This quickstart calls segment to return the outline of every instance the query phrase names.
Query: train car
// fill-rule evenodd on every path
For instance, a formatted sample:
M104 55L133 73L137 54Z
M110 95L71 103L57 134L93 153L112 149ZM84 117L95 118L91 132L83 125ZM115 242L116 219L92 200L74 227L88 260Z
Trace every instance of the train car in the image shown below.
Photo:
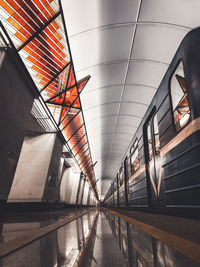
M181 43L157 91L134 136L128 153L123 161L122 166L117 174L118 180L117 188L119 188L117 206L122 207L124 206L129 207L166 208L170 209L179 208L199 209L200 205L200 132L200 28L196 28L188 33ZM113 190L109 190L104 200L105 205L114 206L108 199L112 199Z

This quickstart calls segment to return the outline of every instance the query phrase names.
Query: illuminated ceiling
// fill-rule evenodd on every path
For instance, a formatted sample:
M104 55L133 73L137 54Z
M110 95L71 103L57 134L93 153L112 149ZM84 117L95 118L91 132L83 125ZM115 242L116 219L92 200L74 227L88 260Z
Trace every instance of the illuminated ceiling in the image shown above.
M93 160L98 162L95 168L96 175L100 182L96 183L104 195L109 187L111 181L114 177L127 150L135 132L171 61L181 41L190 29L200 26L199 12L200 6L200 0L167 0L81 0L62 0L63 7L77 78L81 78L91 74L91 78L81 97L91 150Z
M57 125L57 129L64 137L67 144L84 174L86 174L89 182L97 198L96 183L91 155L85 125L80 98L80 94L91 77L87 75L84 77L83 75L79 81L76 80L71 52L67 37L66 30L61 7L59 1L55 0L33 0L29 1L17 0L2 0L0 3L0 16L4 31L4 37L8 39L14 50L18 53L27 69L30 76L34 82L38 91L38 95L45 101Z

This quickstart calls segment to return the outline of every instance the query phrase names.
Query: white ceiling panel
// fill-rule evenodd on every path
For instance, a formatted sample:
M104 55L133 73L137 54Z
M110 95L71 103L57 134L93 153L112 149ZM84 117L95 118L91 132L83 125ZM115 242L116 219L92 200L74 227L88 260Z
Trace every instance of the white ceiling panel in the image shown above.
M128 133L132 135L136 132L135 131L137 128L133 126L127 125L121 124L123 125L118 124L116 130L118 132L124 132Z
M98 164L97 167L98 165L105 166L107 163L108 159L110 155L108 151L107 153L104 153L96 157L97 162L98 160Z
M130 135L128 135L125 137L121 135L115 135L115 138L112 145L112 148L116 148L120 147L124 150L122 151L125 151L130 143ZM122 157L124 156L123 154Z
M129 135L126 135L126 136L122 134L115 134L113 141L112 146L115 146L115 144L124 146L125 148L125 145L129 144Z
M114 24L135 22L136 18L139 0L131 1L133 0L126 0L120 1L122 0L83 0L85 1L75 0L72 1L68 0L63 0L62 4L68 28L68 32L69 36L90 30L94 28L98 28L106 25L110 25Z
M136 21L136 19L138 8L139 0L122 0L124 1L118 0L103 0L99 1L97 0L100 4L99 8L100 8L101 13L100 11L100 19L101 25L105 25L121 23L134 22Z
M112 154L113 152L117 154L119 153L121 156L121 148L120 147L116 148L117 147L112 147Z
M92 124L92 126L93 128L98 120L99 122L100 128L101 126L103 127L105 125L115 124L115 120L117 117L117 115L112 115L114 116L106 116L102 117L99 119L93 120L89 122L91 123L88 123L89 128Z
M99 11L99 6L98 1L88 0L81 1L77 0L69 1L71 0L62 0L62 4L65 18L67 26L69 36L76 34L83 31L87 31L89 29L100 26L99 25L99 21L98 17ZM81 24L80 22L81 19Z
M95 131L97 133L101 133L105 132L106 129L109 129L110 132L112 128L113 130L115 127L115 123L113 122L114 123L109 123L111 124L107 123L102 125L103 124L99 125L95 124L97 123L90 124L89 127L87 125L87 130L91 132L93 131L93 132Z
M115 125L107 125L106 127L102 127L100 132L94 130L90 132L90 138L94 138L100 136L101 134L101 136L109 134L114 132L115 128Z
M130 126L138 127L139 124L141 120L142 119L134 116L122 114L119 114L118 121L119 125L121 124L132 125Z
M102 137L101 135L91 138L89 142L90 143L91 151L94 147L95 151L97 147L102 149L102 144L103 143L105 144L105 148L106 146L109 150L109 147L111 147L111 145L113 138L113 134L111 133L107 133L109 134L104 134L103 138L103 142L102 143L101 144Z
M120 114L122 114L126 113L128 115L132 115L137 117L142 118L148 107L146 104L139 104L136 102L134 103L133 101L132 103L128 102L121 102Z
M139 85L125 85L124 94L123 92L123 97L122 101L130 101L134 102L143 103L149 105L156 91L156 89L155 88Z
M117 159L121 159L122 155L120 151L121 150L112 150L111 157L110 155L110 160Z
M125 25L118 27L115 26L101 29L96 29L76 35L70 38L70 42L72 49L73 59L75 63L75 69L78 71L82 69L102 63L128 59L130 48L131 41L134 27L133 25ZM80 43L82 44L80 48Z
M89 120L85 122L87 122L87 126L86 126L88 131L96 130L98 131L103 127L106 125L115 125L117 118L116 114L115 116L110 116L106 117L108 116L102 117L104 118Z
M123 140L118 140L120 141L116 140L115 140L112 145L112 148L115 149L123 149L123 150L127 147L127 143L124 143Z
M102 152L97 154L98 153L93 153L93 157L95 157L95 161L98 161L98 165L96 166L100 165L104 165L107 164L108 159L110 154L108 153L110 152L103 151Z
M123 85L120 85L116 86L109 86L101 88L94 90L88 91L84 93L84 91L81 95L81 101L84 108L87 109L96 105L99 105L110 102L118 102L120 101L120 97L122 93L122 91Z
M194 0L190 1L186 0L166 0L145 0L142 5L140 19L139 21L148 22L158 22L169 23L182 26L194 28L199 26L200 25L199 20L199 8L200 4L199 0Z
M128 142L131 138L131 134L129 133L118 132L120 133L116 132L115 135L115 139L118 140L122 140L122 144L124 142Z
M168 67L168 65L164 64L160 64L155 62L149 61L145 61L141 60L143 61L131 61L129 67L127 78L127 84L137 84L156 88L157 89Z
M119 160L112 159L114 160L111 160L107 166L106 170L105 171L105 177L112 177L113 180L114 178L116 176L119 165ZM113 176L113 172L115 173L114 177ZM110 179L112 178L107 178Z
M92 124L97 122L97 123L101 125L101 123L104 123L104 121L109 121L109 120L111 121L117 117L117 114L109 114L111 115L106 115L97 117L90 120L88 118L87 123L87 125L92 123Z
M188 29L173 26L169 25L148 25L140 25L137 27L137 31L131 58L134 59L147 59L159 62L168 63L168 65L171 61L182 40L188 31Z
M99 88L109 86L123 84L127 66L128 62L126 60L122 62L116 62L114 63L97 65L93 67L77 72L77 78L78 80L88 75L92 75L86 87L83 92L85 92Z
M96 119L94 118L98 117L110 114L116 114L118 111L119 107L119 103L111 103L101 106L97 106L84 111L85 116L85 118L86 116L88 120Z

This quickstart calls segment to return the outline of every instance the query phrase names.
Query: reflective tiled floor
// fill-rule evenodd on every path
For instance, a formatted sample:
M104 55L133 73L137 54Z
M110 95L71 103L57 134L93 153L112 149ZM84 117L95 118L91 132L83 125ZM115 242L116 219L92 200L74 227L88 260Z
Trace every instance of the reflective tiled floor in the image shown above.
M187 258L174 250L121 219L109 213L96 210L98 211L93 211L62 227L54 231L5 257L0 260L0 266L5 267L54 267L75 266L80 266L85 267L90 266L94 267L99 266L107 267L116 266L132 266L143 267L150 266L181 267L200 266L200 265ZM41 224L37 222L31 222L31 224L24 224L26 230L37 227L41 227ZM23 224L16 224L14 228L23 230ZM12 231L8 231L9 226L6 226L10 237Z
M80 213L80 212L79 208L75 211L67 210L65 213L61 212L48 212L44 213L40 212L36 213L21 213L14 215L16 216L11 216L0 218L0 230L1 232L0 243L6 242L20 236L30 232L31 231L35 230L56 222L60 219L66 218Z

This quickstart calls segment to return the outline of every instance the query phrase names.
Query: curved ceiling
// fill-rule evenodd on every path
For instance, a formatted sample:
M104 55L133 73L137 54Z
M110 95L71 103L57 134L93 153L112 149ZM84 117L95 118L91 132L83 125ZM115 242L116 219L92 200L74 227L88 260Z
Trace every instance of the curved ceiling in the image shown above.
M200 26L199 14L200 0L167 0L86 0L82 1L76 0L63 0L62 2L76 73L78 80L87 75L91 75L91 78L81 97L93 160L98 162L95 168L97 178L99 182L97 188L103 196L107 191L111 181L114 177L136 130L168 67L181 41L190 29Z

